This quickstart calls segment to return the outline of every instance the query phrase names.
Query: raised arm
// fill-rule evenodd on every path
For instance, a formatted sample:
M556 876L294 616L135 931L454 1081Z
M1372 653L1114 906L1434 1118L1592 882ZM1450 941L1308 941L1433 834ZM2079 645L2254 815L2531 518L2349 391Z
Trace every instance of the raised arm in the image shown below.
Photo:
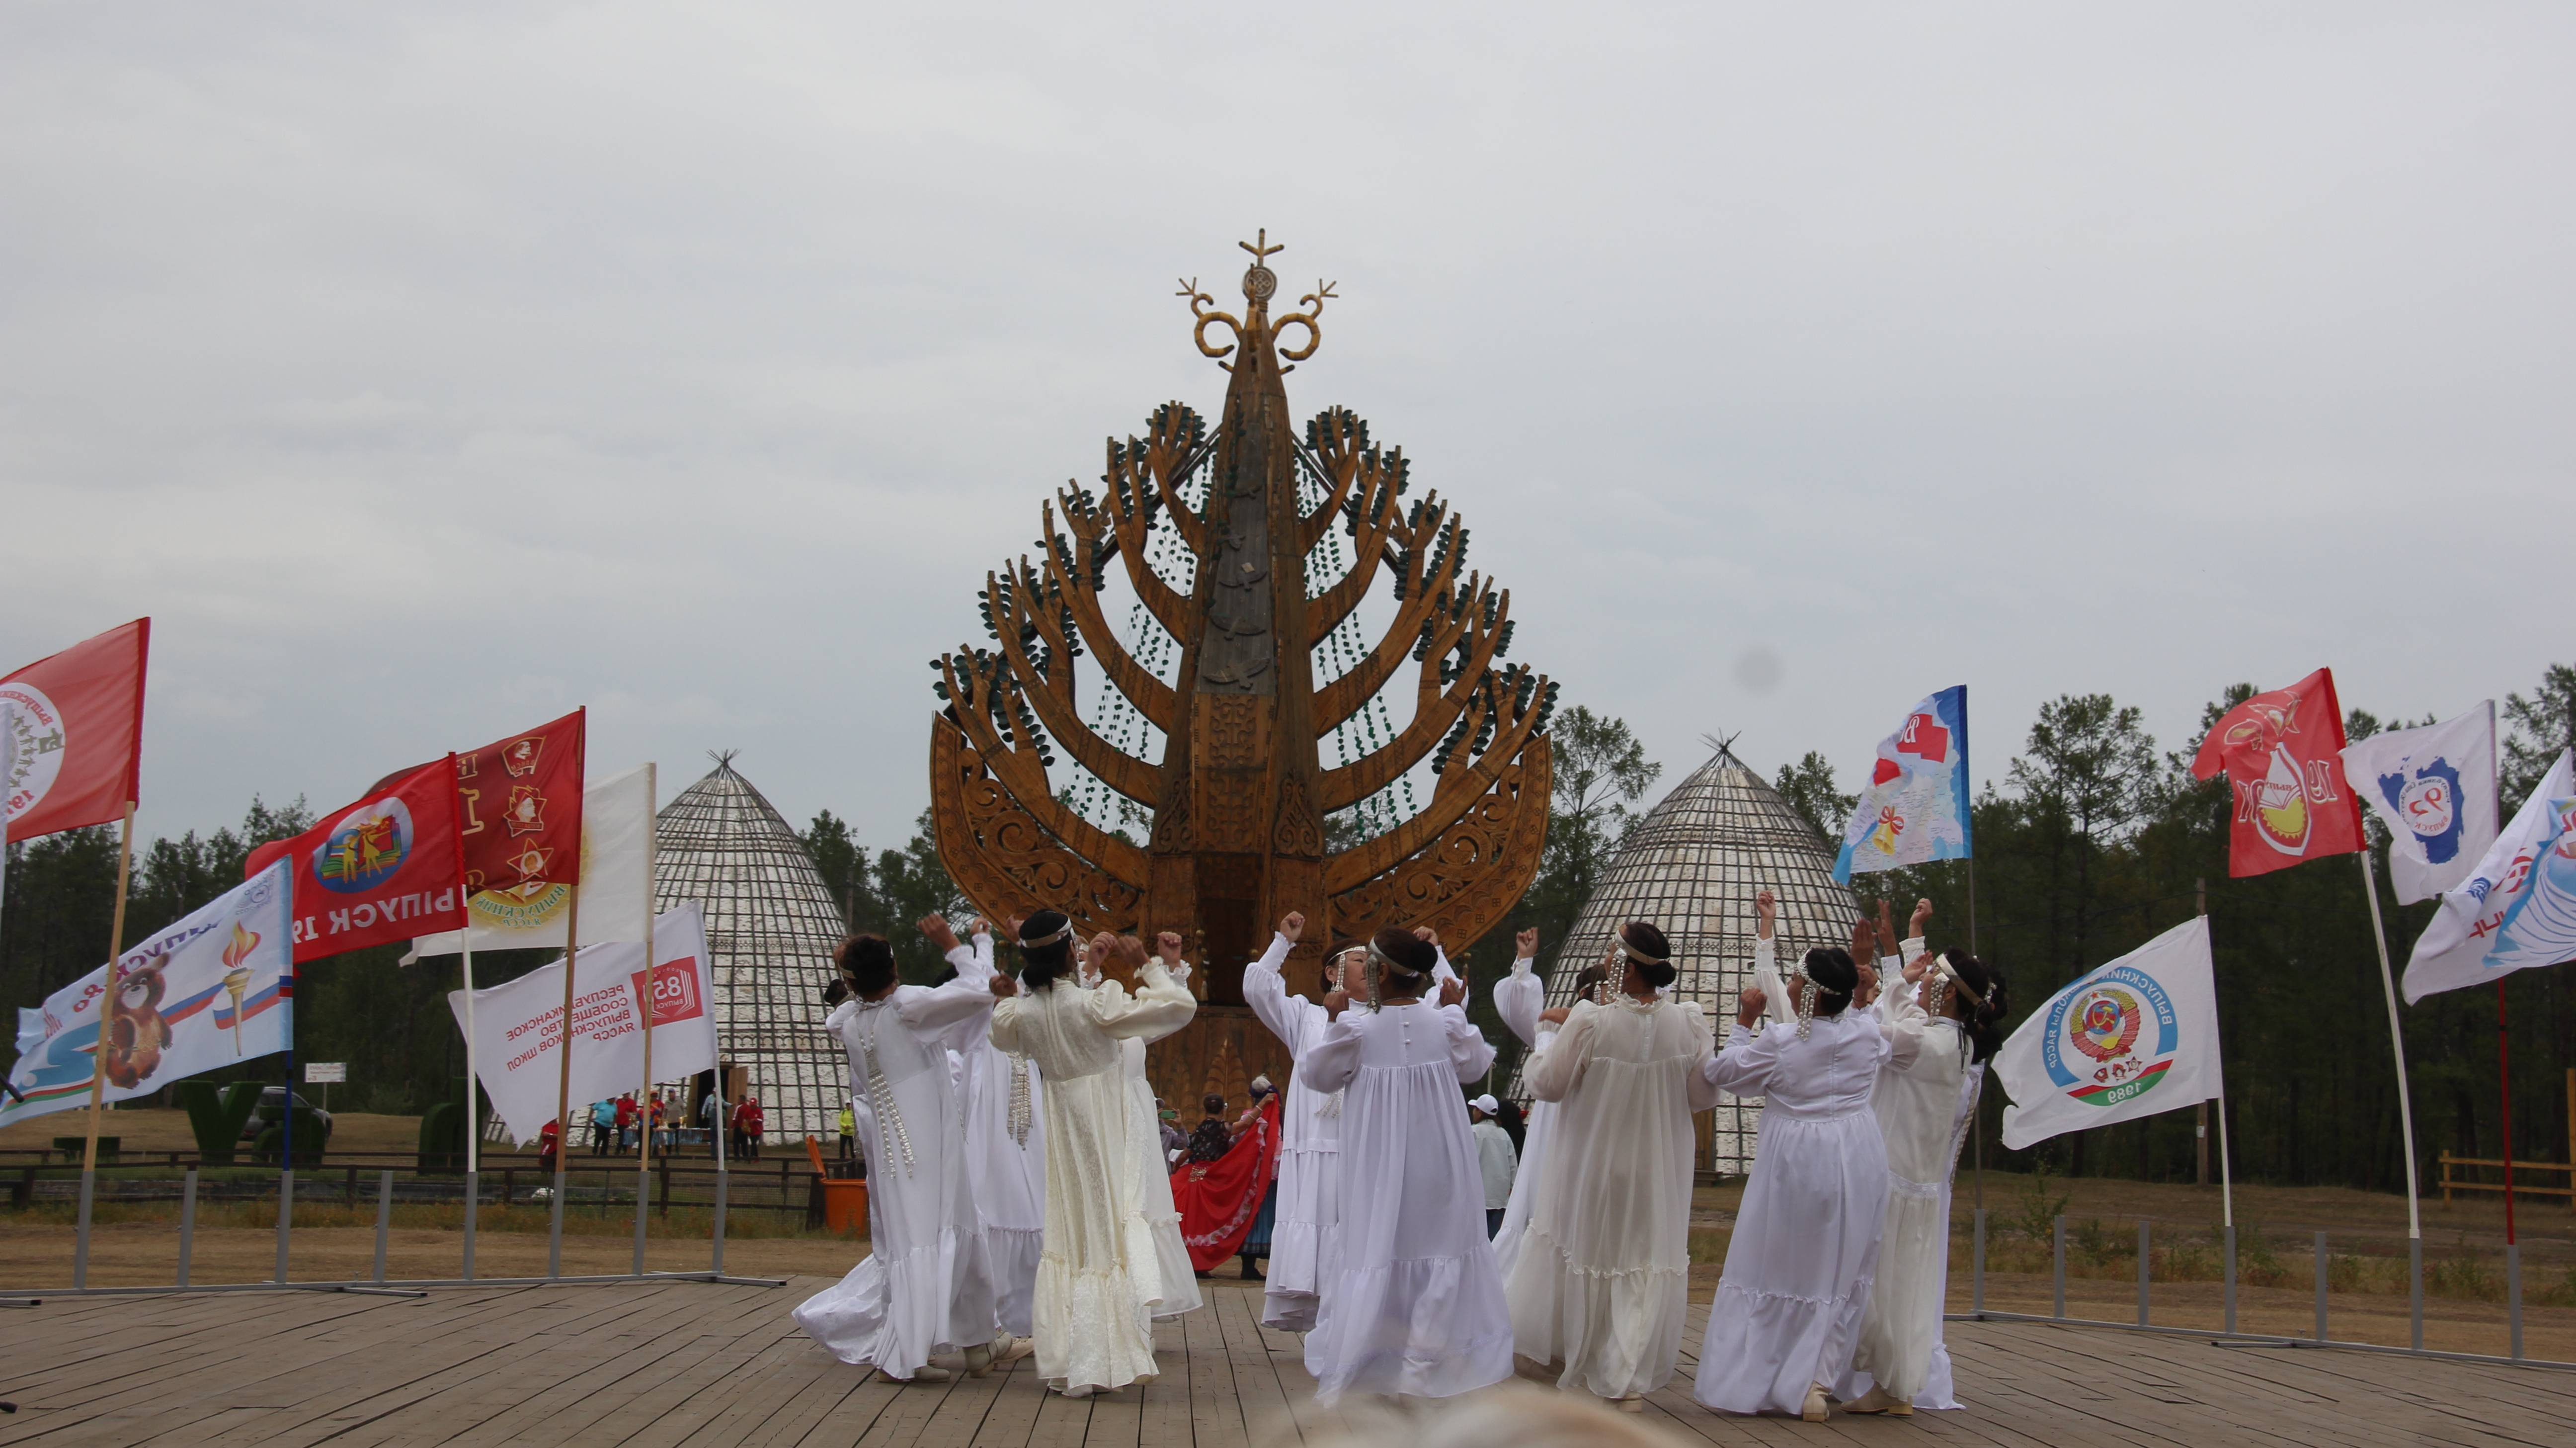
M1713 1027L1704 1005L1692 1004L1698 1015L1696 1024L1700 1040L1699 1052L1685 1080L1687 1108L1694 1113L1714 1107L1719 1101L1720 1091L1713 1077L1715 1046Z
M898 1018L908 1027L957 1050L959 1038L980 1042L997 1000L986 982L961 977L934 987L906 986L898 989L893 1008Z
M1140 985L1132 997L1115 981L1107 981L1086 997L1085 1004L1096 1024L1113 1037L1155 1040L1181 1029L1195 1014L1196 1001L1187 988L1174 981L1163 959L1150 957L1140 970Z
M1356 1076L1359 1067L1362 1041L1361 1024L1365 1013L1345 1012L1328 1024L1318 1039L1297 1062L1297 1070L1309 1089L1327 1095L1346 1088Z
M1527 1045L1537 1047L1541 1028L1540 1013L1544 1007L1545 986L1533 971L1538 940L1535 928L1519 932L1516 942L1517 954L1510 973L1492 987L1492 999L1497 1013L1508 1028Z
M1441 1008L1437 1015L1447 1028L1450 1059L1457 1078L1462 1084L1476 1080L1489 1073L1495 1058L1495 1050L1482 1034L1466 1017L1463 1006Z
M1293 912L1284 918L1265 953L1247 967L1241 984L1245 999L1263 1025L1296 1056L1306 1018L1303 999L1291 1000L1281 968L1301 935L1305 923L1302 914Z
M1772 1030L1748 1036L1741 1034L1722 1051L1717 1051L1702 1067L1701 1076L1706 1085L1735 1096L1744 1097L1769 1095L1769 1079L1775 1067L1781 1043L1794 1037L1794 1032Z

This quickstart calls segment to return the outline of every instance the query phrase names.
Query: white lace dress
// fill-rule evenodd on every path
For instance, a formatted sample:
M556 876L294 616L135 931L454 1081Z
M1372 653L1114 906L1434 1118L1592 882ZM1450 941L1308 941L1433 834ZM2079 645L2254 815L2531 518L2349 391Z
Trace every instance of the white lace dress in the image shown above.
M1736 1036L1703 1072L1708 1082L1733 1095L1764 1097L1756 1155L1701 1348L1693 1396L1709 1408L1736 1413L1799 1413L1810 1385L1841 1383L1867 1309L1887 1194L1887 1155L1870 1100L1889 1046L1873 1013L1849 1008L1836 1017L1817 1019L1803 1039L1794 1025L1770 1024ZM1770 965L1770 941L1756 941L1757 965Z
M1518 1353L1540 1363L1563 1362L1559 1386L1613 1399L1655 1392L1671 1380L1682 1344L1688 1292L1688 1237L1694 1165L1693 1113L1716 1104L1717 1088L1706 1076L1714 1054L1711 1028L1701 1005L1661 1000L1645 1004L1621 995L1608 1005L1579 1004L1549 1045L1529 1062L1524 1075L1537 1099L1558 1103L1554 1140L1542 1166L1529 1223L1505 1285Z
M1087 991L1069 979L1001 1001L993 1013L992 1040L1001 1049L1027 1055L1039 1066L1043 1083L1047 1134L1044 1244L1035 1288L1033 1318L1037 1372L1051 1387L1076 1392L1116 1388L1156 1373L1149 1313L1165 1299L1157 1247L1135 1168L1139 1123L1125 1077L1123 1039L1165 1035L1188 1023L1196 1003L1158 961L1148 961L1134 996L1113 980Z
M1140 1202L1155 1244L1160 1292L1158 1301L1147 1307L1151 1318L1171 1318L1196 1310L1204 1304L1181 1229L1162 1146L1152 1087L1146 1073L1147 1038L1131 1037L1121 1040L1122 1068L1130 1107L1130 1154Z
M1519 1166L1502 1222L1492 1241L1498 1268L1508 1283L1536 1199L1549 1139L1559 1109L1556 1101L1534 1100L1526 1113L1523 1138L1519 1146ZM1496 1014L1534 1052L1543 1052L1558 1033L1555 1025L1539 1020L1544 1006L1545 983L1534 974L1532 958L1516 958L1511 973L1491 988Z
M873 1366L892 1377L910 1378L937 1352L984 1343L995 1337L995 1293L964 1160L964 1115L948 1070L949 1051L957 1036L984 1023L994 1004L989 990L962 979L935 989L905 985L880 1002L844 1001L826 1020L849 1054L856 1136L869 1164L871 1254L840 1281L797 1306L793 1314L800 1327L844 1363Z
M1341 1124L1341 1187L1337 1218L1343 1254L1320 1296L1317 1324L1305 1339L1304 1364L1317 1381L1317 1404L1330 1407L1345 1391L1447 1398L1510 1377L1512 1344L1508 1310L1484 1228L1482 1180L1461 1087L1489 1070L1494 1053L1460 1008L1415 1004L1347 1010L1328 1026L1298 1068L1316 1091L1345 1093Z
M1921 1408L1956 1408L1941 1339L1949 1238L1949 1192L1958 1150L1984 1071L1968 1064L1965 1030L1955 1019L1934 1019L1921 1009L1916 991L1891 977L1877 1011L1892 1051L1875 1087L1874 1110L1887 1151L1889 1172L1884 1225L1875 1281L1850 1371L1837 1392L1846 1399L1858 1398L1875 1383ZM1908 941L1905 959L1920 953L1919 942Z
M1045 1139L1042 1085L1036 1067L1025 1056L1001 1051L989 1042L989 1015L974 1024L959 1044L966 1111L966 1152L973 1197L984 1230L995 1279L1000 1329L1024 1338L1033 1334L1033 1297L1044 1227ZM995 971L993 937L983 932L946 954L960 977L988 990Z

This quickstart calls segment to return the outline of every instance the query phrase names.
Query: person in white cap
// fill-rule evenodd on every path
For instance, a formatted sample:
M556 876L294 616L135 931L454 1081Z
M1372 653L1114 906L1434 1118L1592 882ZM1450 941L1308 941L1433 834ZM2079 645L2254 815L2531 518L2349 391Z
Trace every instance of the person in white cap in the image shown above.
M1470 1100L1471 1133L1477 1148L1483 1188L1487 1237L1491 1239L1500 1227L1511 1198L1518 1162L1517 1151L1508 1133L1496 1119L1500 1104L1492 1094L1482 1094Z

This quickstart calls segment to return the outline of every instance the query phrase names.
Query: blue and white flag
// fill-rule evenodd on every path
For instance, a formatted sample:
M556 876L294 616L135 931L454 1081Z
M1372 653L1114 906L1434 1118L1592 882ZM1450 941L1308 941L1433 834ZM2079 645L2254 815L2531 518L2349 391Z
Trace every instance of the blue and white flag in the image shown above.
M1834 869L1835 880L1848 884L1853 874L1880 871L1971 855L1971 804L1965 686L1961 684L1925 698L1911 710L1896 732L1878 746L1873 772L1846 827Z
M2342 750L2345 778L2390 829L2389 871L2399 902L2408 904L2430 899L2462 883L2496 838L2499 825L2496 795L2496 723L2494 703L2490 702L2441 724L2379 733Z
M2403 990L2409 1004L2435 992L2488 983L2511 971L2576 961L2576 767L2564 752L2462 885L2442 893L2439 910L2417 943L2405 973Z
M2194 917L2117 960L2090 971L2040 1005L2008 1039L1995 1056L1994 1073L2012 1100L2002 1115L2002 1142L2017 1151L2064 1132L2129 1120L2224 1096L2210 934L2206 917Z
M38 1009L21 1008L11 1083L26 1099L0 1102L0 1124L88 1104L100 1045L100 1019L108 1015L105 1101L148 1096L183 1078L287 1049L292 1036L292 903L286 863L282 861L129 950L116 963L112 1012L108 968L103 966L56 992Z

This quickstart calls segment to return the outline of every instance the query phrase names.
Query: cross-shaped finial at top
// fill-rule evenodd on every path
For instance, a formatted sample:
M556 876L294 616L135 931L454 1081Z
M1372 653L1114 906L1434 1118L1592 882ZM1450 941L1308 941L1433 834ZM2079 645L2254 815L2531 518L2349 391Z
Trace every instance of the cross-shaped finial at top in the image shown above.
M1266 256L1284 249L1284 245L1266 245L1266 227L1257 231L1257 242L1237 244L1254 255L1256 265L1266 264Z

